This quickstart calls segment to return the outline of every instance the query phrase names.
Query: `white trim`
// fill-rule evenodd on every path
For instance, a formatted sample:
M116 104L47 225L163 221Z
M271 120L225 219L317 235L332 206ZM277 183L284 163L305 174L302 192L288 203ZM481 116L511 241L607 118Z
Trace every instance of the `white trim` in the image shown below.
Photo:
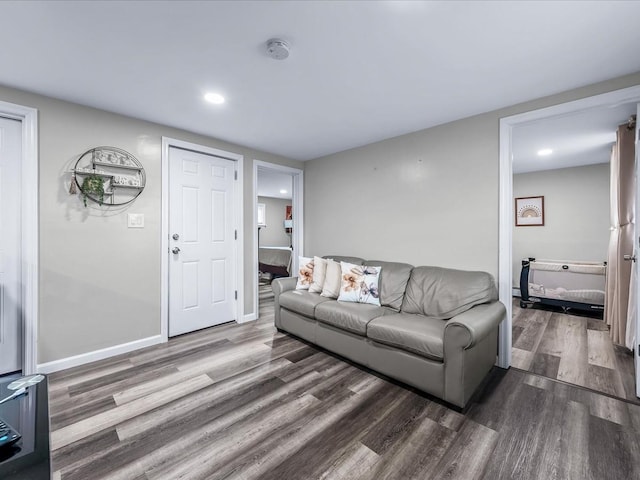
M257 320L258 316L256 313L250 313L252 314L248 314L244 315L243 322L243 323L245 322Z
M520 298L521 296L521 292L519 288L513 287L512 290L512 296Z
M162 335L156 335L154 336L145 338L126 343L105 348L98 350L77 355L37 365L37 372L47 374L101 360L147 347L159 344L164 342Z
M499 244L499 299L507 307L507 314L500 326L499 339L499 352L497 365L503 368L508 368L511 364L512 308L512 240L513 218L512 130L516 126L552 117L557 117L597 108L640 101L640 85L631 87L540 109L506 117L500 119L500 149Z
M164 342L168 341L169 303L169 270L168 266L169 234L169 151L172 147L215 156L234 161L236 165L237 180L234 184L234 228L239 233L235 245L236 267L234 282L238 295L236 303L236 323L243 323L245 317L244 312L244 233L243 210L243 155L163 136L162 141L161 164L161 296L161 336Z
M258 170L261 169L274 171L280 173L290 174L292 177L292 193L293 227L292 241L293 249L292 254L291 271L297 271L298 267L298 256L304 255L304 172L300 169L281 165L254 159L253 164L253 181L252 185L253 213L253 220L252 225L257 226L257 212ZM258 296L258 235L257 228L253 228L252 274L253 278L252 283L254 300L253 304L254 312L250 315L257 319L259 303Z
M38 113L37 109L4 102L0 102L0 115L21 121L22 125L21 217L21 272L23 289L21 303L23 314L23 359L22 370L23 374L32 374L36 371L38 343L38 315L39 241L39 193L38 188L39 182L38 169Z

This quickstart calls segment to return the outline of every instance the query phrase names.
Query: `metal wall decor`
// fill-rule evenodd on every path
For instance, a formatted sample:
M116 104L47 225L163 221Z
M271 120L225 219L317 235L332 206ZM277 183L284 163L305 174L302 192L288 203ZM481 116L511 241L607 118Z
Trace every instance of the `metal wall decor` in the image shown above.
M85 207L88 199L101 205L113 206L124 205L130 203L141 194L145 186L146 178L144 167L133 155L119 148L107 146L101 146L90 149L80 156L72 170L72 180L70 193L74 194L79 190L84 197Z

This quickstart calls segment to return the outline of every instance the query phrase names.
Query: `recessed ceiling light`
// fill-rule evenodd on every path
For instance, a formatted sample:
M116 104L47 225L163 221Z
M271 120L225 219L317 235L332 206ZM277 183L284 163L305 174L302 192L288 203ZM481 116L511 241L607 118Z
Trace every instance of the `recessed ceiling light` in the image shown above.
M204 97L206 101L207 101L214 104L222 104L225 102L225 98L221 95L217 93L206 93Z
M553 150L549 148L545 148L538 151L537 154L540 156L547 156L552 154L553 152Z
M280 192L282 194L286 194L287 192L287 190L283 189L281 189Z

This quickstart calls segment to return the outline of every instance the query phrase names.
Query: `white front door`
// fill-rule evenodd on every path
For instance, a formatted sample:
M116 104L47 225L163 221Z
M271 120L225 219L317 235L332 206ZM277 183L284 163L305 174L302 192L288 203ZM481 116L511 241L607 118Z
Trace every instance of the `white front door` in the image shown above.
M235 161L172 147L169 154L169 337L237 319L236 284L236 234L234 228L234 189Z
M21 177L22 125L20 121L0 117L0 374L18 371L22 369L22 339L20 269L20 247Z

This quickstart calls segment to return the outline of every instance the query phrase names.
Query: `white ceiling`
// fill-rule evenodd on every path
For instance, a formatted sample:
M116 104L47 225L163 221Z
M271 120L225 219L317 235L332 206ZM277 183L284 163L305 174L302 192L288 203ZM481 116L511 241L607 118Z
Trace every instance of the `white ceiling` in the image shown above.
M297 159L305 160L640 70L640 55L634 54L633 46L640 44L640 2L614 1L514 1L422 2L400 1L244 1L240 2L90 1L1 1L0 6L0 84L11 86L189 130ZM271 60L265 53L265 40L275 36L285 39L292 47L290 58L284 61ZM228 100L221 108L202 101L204 92L221 92Z
M521 173L603 163L610 162L611 147L616 139L616 132L618 125L625 123L631 115L636 113L636 103L605 108L592 109L582 112L546 119L515 127L513 131L513 173ZM553 149L553 154L546 156L539 156L536 152L546 148Z
M258 196L288 199L292 199L292 187L293 183L292 179L292 175L274 172L272 171L259 169L257 177L257 190ZM281 193L280 190L285 190L287 193Z

